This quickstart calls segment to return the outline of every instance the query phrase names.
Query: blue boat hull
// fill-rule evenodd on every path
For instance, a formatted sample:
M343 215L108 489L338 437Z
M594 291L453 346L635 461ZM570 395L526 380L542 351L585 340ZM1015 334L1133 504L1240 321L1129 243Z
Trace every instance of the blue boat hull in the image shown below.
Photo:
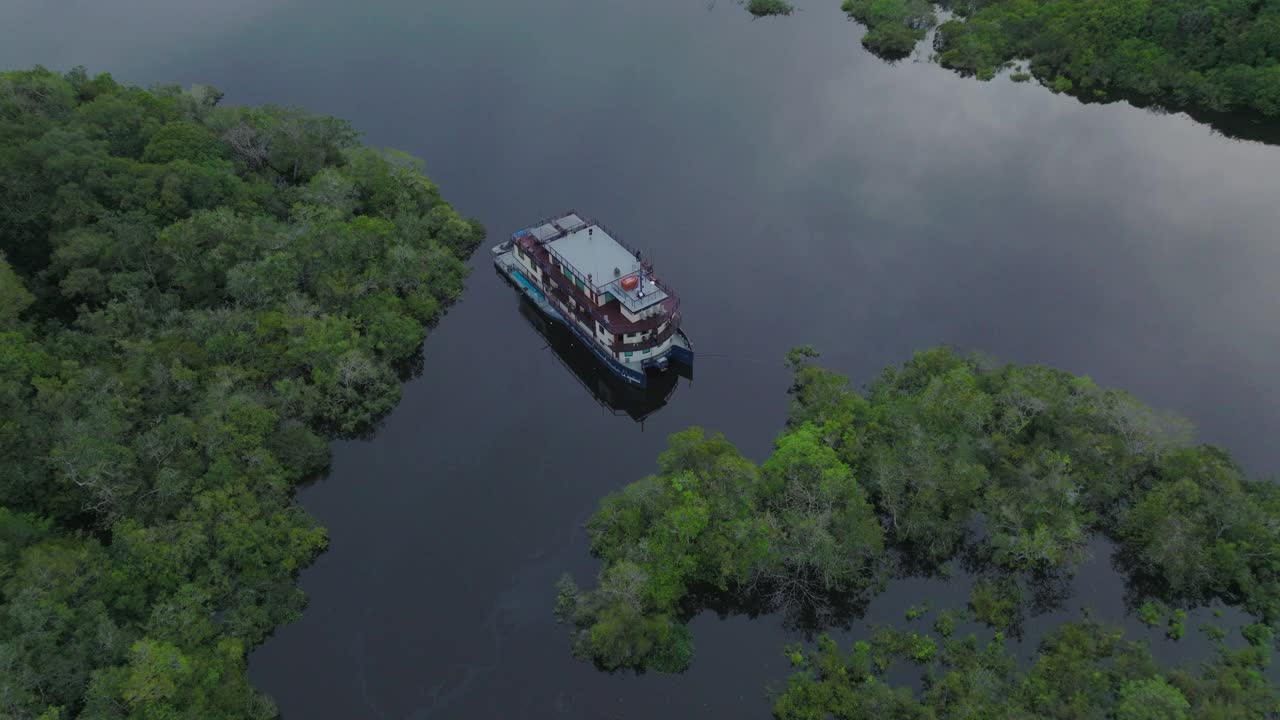
M676 331L684 340L687 347L682 347L673 344L669 351L669 356L672 360L692 369L694 358L694 353L691 342L681 329Z

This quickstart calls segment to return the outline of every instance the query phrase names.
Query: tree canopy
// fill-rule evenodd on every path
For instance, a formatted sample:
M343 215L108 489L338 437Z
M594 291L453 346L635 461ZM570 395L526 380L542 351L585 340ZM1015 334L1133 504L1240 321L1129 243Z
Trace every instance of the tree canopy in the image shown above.
M942 65L983 78L991 77L999 67L1014 60L1029 62L1031 74L1056 90L1070 90L1089 96L1120 92L1177 105L1186 105L1214 111L1248 110L1273 118L1280 115L1280 2L1269 0L1247 3L1195 0L1155 2L1148 0L1050 0L1044 3L1021 0L980 1L944 4L955 16L939 26L936 47Z
M727 440L696 428L674 435L654 474L604 499L587 524L593 551L604 561L594 588L582 591L566 576L559 587L558 613L570 629L573 652L605 669L681 671L692 658L692 639L685 623L701 610L750 613L780 610L814 630L856 616L865 599L893 577L966 573L973 579L966 617L1015 633L1027 609L1057 607L1091 536L1109 537L1128 581L1130 607L1147 602L1178 608L1169 631L1181 635L1182 609L1214 601L1241 606L1260 620L1267 636L1280 618L1280 491L1270 482L1248 480L1223 449L1193 444L1186 420L1151 409L1126 393L1100 388L1086 378L1038 366L1003 365L943 348L918 353L902 367L888 368L861 392L845 377L817 365L812 348L797 348L786 361L794 372L788 421L770 456L758 465L742 457ZM1145 674L1120 677L1097 708L1152 706L1133 698L1174 694ZM947 708L921 709L909 692L884 689L881 707L899 707L900 717L1021 717L1015 704L1005 714L944 714ZM846 711L780 712L782 717L879 717L862 697ZM919 637L894 642L919 663L933 660L937 648L931 639ZM831 681L842 694L869 676L860 664ZM945 637L953 631L959 614L948 608L934 624ZM1160 675L1195 703L1188 677ZM1256 673L1258 662L1251 660L1212 671ZM958 671L970 672L972 658L944 654ZM1009 686L1030 682L1007 672ZM1263 683L1261 693L1275 701L1274 688ZM810 692L800 683L792 697Z
M889 60L905 59L935 27L934 59L946 67L987 81L1003 68L1017 67L1014 80L1036 79L1057 92L1070 92L1086 100L1122 98L1209 113L1244 111L1268 120L1280 116L1280 0L1241 2L1230 0L1036 0L842 0L841 9L867 29L861 43L876 55ZM752 1L747 7L754 15L791 14L786 3ZM946 22L938 23L939 11L946 13Z
M304 605L294 577L326 544L325 532L289 500L295 483L328 465L328 436L362 431L397 402L400 383L431 323L461 291L467 257L484 235L481 226L458 216L408 155L362 147L348 122L287 107L226 107L211 87L138 89L80 69L62 75L40 68L0 74L0 718L267 718L276 714L272 702L252 689L244 673L246 653Z
M755 17L783 16L790 15L794 12L794 8L792 4L786 0L746 0L746 9Z
M1113 718L1117 720L1189 720L1193 718L1267 718L1279 711L1277 692L1261 675L1270 662L1270 638L1249 633L1249 647L1233 651L1218 643L1214 655L1195 670L1161 668L1146 645L1124 641L1122 634L1089 621L1067 623L1054 629L1043 641L1025 670L998 638L983 644L972 635L943 641L940 648L934 637L882 628L844 654L828 636L820 638L815 648L793 647L786 651L796 670L774 702L774 716L780 720L932 720L944 718L1006 719L1023 718ZM901 662L923 667L922 691L891 684L887 676Z

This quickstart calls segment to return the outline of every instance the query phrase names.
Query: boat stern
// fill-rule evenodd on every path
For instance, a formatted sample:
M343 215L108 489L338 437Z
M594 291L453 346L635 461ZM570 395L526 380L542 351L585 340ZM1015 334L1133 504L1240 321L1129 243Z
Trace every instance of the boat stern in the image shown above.
M692 369L694 358L694 351L692 343L682 329L677 329L673 336L671 345L667 356L673 361L686 367Z

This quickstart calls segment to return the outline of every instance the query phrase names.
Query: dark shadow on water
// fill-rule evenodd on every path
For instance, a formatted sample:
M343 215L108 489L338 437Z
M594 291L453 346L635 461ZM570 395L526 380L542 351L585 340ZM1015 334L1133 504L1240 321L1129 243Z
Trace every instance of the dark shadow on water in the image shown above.
M607 369L572 333L547 317L532 303L522 295L518 297L519 313L539 334L559 361L599 403L611 413L618 416L626 415L639 424L665 406L674 392L681 376L689 377L689 371L673 369L663 373L648 375L648 387L638 388L619 378Z
M750 619L778 615L784 629L799 634L807 641L811 641L824 632L850 629L854 622L863 619L876 588L869 587L854 592L844 591L822 592L801 600L789 595L785 589L762 583L729 594L712 586L692 591L686 602L686 622L704 611L711 611L722 620L734 616L744 616Z
M1122 91L1107 91L1102 94L1095 94L1093 87L1067 93L1083 104L1108 104L1122 102L1157 115L1184 114L1199 124L1206 125L1214 132L1230 139L1255 142L1271 145L1280 145L1280 118L1269 118L1255 111L1243 110L1228 112L1217 112L1171 102Z
M896 48L887 48L871 47L864 44L863 47L868 53L885 63L891 65L896 65L912 57L915 53L914 47L909 50L904 50Z
M396 374L401 386L421 377L425 367L425 340L410 356L392 364L392 369ZM427 326L427 332L432 333L439 321L434 321Z
M384 426L390 413L399 402L398 398L389 411L373 417L366 423L350 429L344 429L336 423L317 422L314 426L315 431L332 440L372 442ZM421 378L425 368L425 354L426 340L424 339L413 352L404 358L391 361L388 367L397 379L400 390L408 383ZM428 339L433 333L449 307L454 303L450 301L436 317L423 325ZM312 484L316 478L308 478L304 484Z
M1067 602L1074 594L1074 584L1077 578L1075 565L1061 568L1046 569L1028 574L1026 578L1026 586L1029 596L1029 613L1033 617L1056 611L1066 606Z
M295 482L293 488L294 492L298 492L310 488L327 480L330 476L332 468L331 464L326 464L324 468L316 472L307 475Z
M1137 554L1118 543L1112 549L1111 560L1112 566L1124 579L1123 603L1128 611L1134 612L1144 603L1150 600L1154 600L1176 608L1193 609L1210 606L1214 601L1214 595L1206 593L1190 592L1172 587L1168 579L1145 565ZM1231 604L1239 603L1242 599L1231 594L1221 598Z

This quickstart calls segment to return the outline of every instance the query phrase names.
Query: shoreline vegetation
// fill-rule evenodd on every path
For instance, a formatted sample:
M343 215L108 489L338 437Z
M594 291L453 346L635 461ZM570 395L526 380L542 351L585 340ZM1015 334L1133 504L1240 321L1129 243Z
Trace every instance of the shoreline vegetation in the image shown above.
M723 615L781 613L786 625L812 633L848 625L890 580L909 577L953 578L962 573L974 579L966 608L939 608L933 626L941 639L886 628L845 657L824 639L816 653L792 647L787 654L799 669L774 709L781 718L944 717L1015 717L1073 704L1122 717L1119 707L1137 707L1150 695L1179 710L1159 717L1224 717L1280 710L1280 694L1262 675L1280 612L1280 485L1247 479L1225 450L1193 443L1187 421L1153 410L1124 392L1100 388L1086 378L1038 366L1003 365L943 348L918 353L903 366L888 368L861 392L846 377L816 365L817 352L802 346L786 358L793 375L789 416L770 456L759 465L741 456L725 438L694 428L672 435L655 474L606 497L585 526L602 565L593 588L583 590L567 575L557 584L556 617L568 627L573 655L606 670L681 672L694 657L688 620L708 609ZM1070 595L1072 577L1092 537L1105 537L1115 549L1112 561L1125 579L1125 605L1152 625L1170 610L1169 638L1181 637L1186 609L1221 603L1240 607L1258 622L1240 629L1252 648L1237 654L1224 648L1200 673L1159 670L1144 651L1085 618L1051 633L1029 671L1018 671L1002 645L1005 635L1019 636L1027 613L1061 608ZM928 667L925 698L885 685L883 675L897 659ZM959 621L981 623L997 635L989 644L951 636ZM1095 671L1109 680L1078 699L1074 695ZM976 676L995 678L980 706ZM876 707L898 707L898 714L877 715ZM930 611L918 606L907 611L910 620ZM1041 690L1025 690L1040 673Z
M1087 620L1062 624L1047 634L1029 663L1021 663L999 637L982 644L972 635L935 641L933 636L882 628L844 654L828 636L820 637L815 648L789 647L786 654L796 670L774 699L773 715L780 720L880 720L932 720L943 718L1112 718L1119 720L1190 720L1194 718L1271 718L1279 710L1276 689L1261 676L1271 660L1272 630L1264 625L1248 625L1240 631L1248 645L1232 651L1219 641L1211 658L1192 669L1162 667L1145 644L1124 640L1121 633ZM886 678L901 664L921 667L920 690L892 685Z
M1280 142L1276 124L1280 114L1280 4L1273 1L1249 3L1191 0L1154 3L1149 0L1046 0L1042 2L1012 0L843 0L840 9L867 29L861 43L875 55L890 62L906 58L935 30L931 59L963 75L987 81L1006 69L1014 81L1034 80L1056 92L1068 93L1086 102L1129 101L1136 106L1183 111L1229 135L1273 143ZM785 1L758 4L753 0L746 9L757 17L792 14ZM948 18L939 25L939 12Z
M468 256L484 237L479 223L459 217L409 155L362 147L348 122L291 108L224 106L214 88L132 87L78 68L62 75L39 67L0 76L0 469L0 716L18 718L273 718L277 709L245 677L246 655L281 623L297 618L305 602L295 577L326 545L326 532L291 500L295 486L328 466L330 438L364 432L395 405L429 328L462 290Z

